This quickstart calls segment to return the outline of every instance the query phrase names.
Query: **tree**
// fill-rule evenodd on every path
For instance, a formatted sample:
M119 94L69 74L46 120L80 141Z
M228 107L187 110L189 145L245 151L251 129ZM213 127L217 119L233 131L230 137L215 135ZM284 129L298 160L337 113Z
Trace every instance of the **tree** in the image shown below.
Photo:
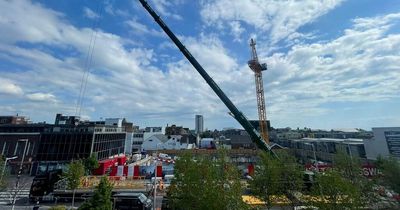
M113 188L112 184L108 181L107 177L103 176L100 181L99 185L95 188L94 195L89 200L82 204L79 208L79 210L111 210L112 208L112 201L111 203L112 195L112 188Z
M73 190L72 207L73 209L74 205L75 193L80 184L80 180L83 175L84 177L85 171L85 169L83 164L81 160L76 160L78 161L73 161L69 164L66 172L64 175L67 181L67 185L68 189Z
M393 157L384 158L379 156L376 163L379 170L380 169L381 170L383 175L383 176L379 178L382 180L382 184L390 188L397 193L400 193L400 181L399 177L400 171L400 165L399 160Z
M277 158L268 153L260 153L260 165L257 165L253 179L249 182L252 193L257 197L265 201L268 209L272 207L273 203L273 197L279 195L288 195L288 198L293 198L290 196L293 192L301 190L303 183L303 174L301 166L296 163L295 158L284 151L279 153L279 158ZM295 199L291 199L293 206Z
M359 197L354 199L353 202L356 205L364 205L369 206L377 201L377 197L374 193L374 190L372 189L374 182L370 181L363 175L361 170L362 166L360 159L355 157L354 158L342 150L339 150L337 154L335 155L333 169L340 173L341 177L349 181L354 188L360 193Z
M176 161L174 175L175 173L175 178L168 189L168 196L171 202L171 206L175 209L186 209L199 210L208 209L212 210L229 209L236 209L240 210L249 208L242 200L242 187L240 181L240 176L238 171L235 166L228 162L224 151L220 151L218 156L213 159L211 157L201 156L197 156L195 160L190 153L186 153Z
M346 209L357 209L360 207L358 202L354 202L359 199L360 195L360 191L355 187L353 185L350 180L343 178L341 173L335 170L331 170L324 173L317 174L315 183L312 188L313 195L314 195L320 198L317 200L311 201L311 204L321 209L339 210Z
M87 157L84 161L84 163L86 174L87 175L91 175L93 170L98 168L99 166L99 164L95 154L90 155L88 158Z

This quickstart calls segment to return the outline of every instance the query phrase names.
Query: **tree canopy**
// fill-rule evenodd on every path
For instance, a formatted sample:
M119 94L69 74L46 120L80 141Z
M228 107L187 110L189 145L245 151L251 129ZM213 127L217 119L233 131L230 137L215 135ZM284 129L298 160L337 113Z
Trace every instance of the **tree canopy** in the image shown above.
M90 155L88 158L87 157L84 161L84 163L86 175L91 175L93 170L98 168L99 166L99 164L95 154Z
M273 199L275 196L288 195L296 191L301 190L303 183L303 170L301 166L297 164L295 158L284 151L279 152L279 158L277 158L268 153L260 153L260 160L255 170L255 173L252 180L249 182L252 193L257 197L261 199L266 202L267 208L271 208L274 202ZM294 199L292 199L292 204L294 204ZM288 196L289 198L292 196Z
M213 158L205 156L196 156L196 159L189 153L184 154L180 159L176 161L175 168L175 178L172 182L168 190L168 196L171 201L171 206L175 209L210 210L235 209L240 210L249 208L242 200L241 194L243 190L240 181L240 175L236 167L231 164L224 152L220 150L218 156Z
M384 157L378 157L377 162L377 167L381 170L383 175L381 178L381 184L392 189L395 192L400 194L400 177L399 179L400 171L400 164L399 160L394 157L382 158Z
M111 202L112 196L112 191L113 187L111 183L108 181L107 177L103 176L100 181L99 185L95 188L94 194L90 199L82 204L79 208L79 210L112 210L112 200Z

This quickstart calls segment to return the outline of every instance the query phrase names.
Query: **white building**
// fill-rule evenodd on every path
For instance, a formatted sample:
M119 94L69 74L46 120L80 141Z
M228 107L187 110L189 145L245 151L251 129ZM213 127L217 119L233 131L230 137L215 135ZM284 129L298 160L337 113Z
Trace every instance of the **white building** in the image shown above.
M378 156L387 157L391 155L400 159L400 127L380 127L376 128L372 128L374 136L372 139L368 139L364 140L364 143L367 159L376 160Z
M202 115L196 115L195 118L195 133L198 134L203 133L204 131L204 120Z
M149 150L176 150L185 149L191 146L186 143L181 143L181 137L183 136L177 135L173 135L167 136L163 134L154 134L144 140L142 145L141 146L142 150L146 151Z
M143 134L143 138L144 140L156 134L163 134L162 127L146 127Z
M125 148L124 146L125 150L124 148L125 154L127 154L128 155L132 153L133 139L133 134L132 132L128 132L126 133Z
M135 131L132 136L132 150L137 151L141 151L141 145L143 144L144 140L144 131L142 130L137 130L139 131Z

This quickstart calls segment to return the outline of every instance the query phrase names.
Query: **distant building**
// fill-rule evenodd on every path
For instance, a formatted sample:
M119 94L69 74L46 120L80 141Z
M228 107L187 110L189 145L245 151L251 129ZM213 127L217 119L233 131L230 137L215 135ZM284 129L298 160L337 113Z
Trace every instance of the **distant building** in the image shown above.
M378 156L386 157L393 156L400 159L400 127L381 127L377 128L372 128L374 136L372 139L365 139L364 142L367 158L372 160L376 160Z
M165 135L185 135L189 134L189 129L187 128L183 128L183 126L170 125L172 126L167 126L165 129Z
M51 168L59 167L61 168L72 160L77 159L83 159L88 157L92 154L96 156L98 160L104 160L116 155L120 155L124 153L124 146L126 139L126 133L122 129L115 126L93 125L83 125L71 126L53 126L45 129L41 134L41 139L38 151L36 157L37 164L35 174L39 174L47 171Z
M0 124L12 124L14 125L27 124L29 123L29 119L27 117L23 116L18 116L18 115L16 116L0 116Z
M132 151L135 152L141 151L141 145L143 144L144 140L144 131L143 129L139 129L133 132L132 147Z
M144 129L143 138L144 140L151 136L155 135L156 134L163 134L162 129L162 127L147 127Z
M32 171L32 166L35 162L36 155L40 144L41 134L45 129L52 125L46 124L4 124L0 126L0 145L1 155L6 158L14 157L17 156L18 158L8 161L7 164L10 170L11 174L16 174L18 170L25 150L25 156L23 164L23 174L28 174Z
M231 137L230 135L230 140L232 150L233 149L256 149L257 147L252 141L249 135L232 135Z
M111 126L122 127L122 123L124 119L120 118L106 118L105 121L105 125L107 126Z
M204 132L204 120L202 115L196 115L195 118L195 132L196 134L200 134Z
M188 143L189 139L183 139L183 136L179 135L167 135L169 136L162 134L155 134L145 139L144 140L142 146L141 144L141 149L144 151L148 151L148 150L152 151L157 150L177 150L191 148L192 148L194 144Z
M55 123L53 124L58 125L78 125L80 121L80 117L78 116L63 116L63 115L58 113L57 115L56 113Z
M318 161L333 162L335 154L337 154L340 150L345 152L352 157L356 157L366 161L366 152L364 146L363 139L346 139L324 138L303 138L301 139L281 139L276 142L280 145L288 148L292 150L296 157L304 162L311 162L316 157Z

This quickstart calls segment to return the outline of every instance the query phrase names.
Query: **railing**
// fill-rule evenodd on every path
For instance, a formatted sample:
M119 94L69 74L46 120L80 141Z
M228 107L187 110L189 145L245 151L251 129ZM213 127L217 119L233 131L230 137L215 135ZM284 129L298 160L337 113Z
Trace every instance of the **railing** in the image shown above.
M114 188L121 189L134 189L145 188L144 176L127 177L123 176L107 176L108 179ZM78 187L78 189L92 189L96 187L100 182L102 176L85 176L80 179L80 183ZM67 180L66 179L62 179L55 183L54 188L56 190L68 190Z

